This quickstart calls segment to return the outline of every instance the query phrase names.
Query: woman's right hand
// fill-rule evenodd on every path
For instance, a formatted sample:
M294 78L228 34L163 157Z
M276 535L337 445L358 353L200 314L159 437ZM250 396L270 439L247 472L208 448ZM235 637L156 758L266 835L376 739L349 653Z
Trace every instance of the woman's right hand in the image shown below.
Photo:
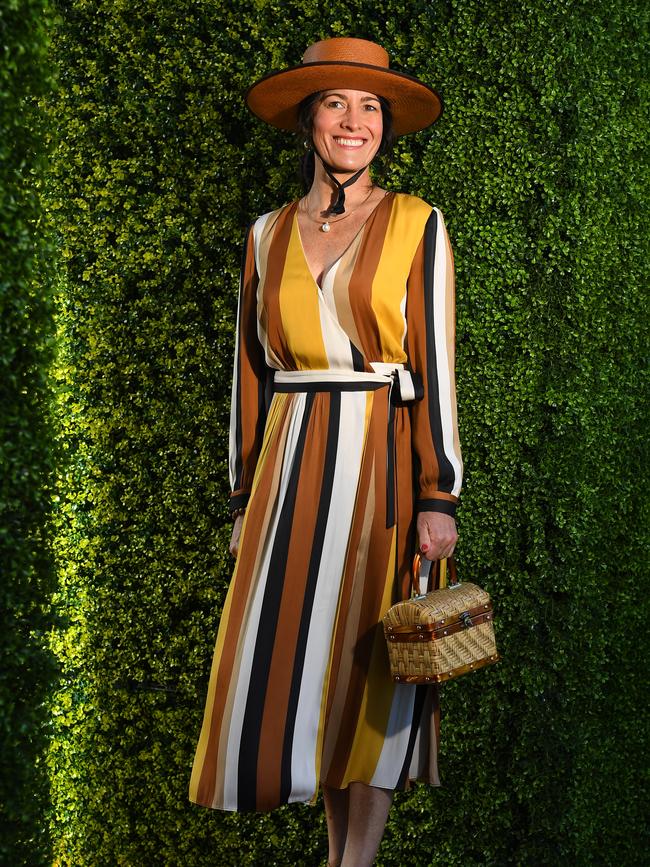
M230 552L233 557L236 557L238 551L240 534L243 523L244 517L243 515L238 515L235 520L231 537L229 548Z

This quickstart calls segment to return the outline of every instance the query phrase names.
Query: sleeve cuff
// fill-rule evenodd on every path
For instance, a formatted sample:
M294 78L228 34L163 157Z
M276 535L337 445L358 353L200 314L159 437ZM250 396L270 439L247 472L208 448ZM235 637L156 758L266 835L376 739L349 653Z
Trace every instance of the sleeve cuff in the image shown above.
M415 504L415 512L418 513L426 511L441 512L449 515L455 517L458 503L453 501L442 499L418 499Z
M230 494L229 504L229 508L231 512L242 507L246 507L250 496L250 491L237 491Z

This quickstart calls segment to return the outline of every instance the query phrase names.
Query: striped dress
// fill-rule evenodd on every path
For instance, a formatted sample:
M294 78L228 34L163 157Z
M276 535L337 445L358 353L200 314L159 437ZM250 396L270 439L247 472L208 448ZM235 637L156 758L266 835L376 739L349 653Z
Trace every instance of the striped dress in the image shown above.
M416 545L415 518L418 511L456 512L463 472L457 425L455 386L455 292L453 254L441 211L415 196L390 191L377 205L357 235L318 285L310 272L302 246L295 201L254 220L245 235L240 285L230 427L231 508L247 505L236 561L217 633L201 729L193 761L188 797L192 803L223 810L268 811L288 802L315 802L321 785L344 789L353 780L388 789L406 790L414 779L440 786L437 761L440 716L439 687L392 683L381 619L390 605L409 594L409 565Z

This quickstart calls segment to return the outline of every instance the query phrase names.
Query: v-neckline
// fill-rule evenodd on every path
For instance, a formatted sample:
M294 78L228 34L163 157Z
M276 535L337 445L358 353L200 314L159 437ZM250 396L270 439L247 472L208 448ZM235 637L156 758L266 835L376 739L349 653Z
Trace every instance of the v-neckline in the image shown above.
M384 202L395 195L394 191L387 191L360 227L351 240L336 260L334 260L330 266L322 272L321 283L319 284L310 267L302 240L298 218L298 202L295 203L294 218L298 242L304 263L311 278L318 291L322 293L324 284L327 276L330 272L342 259L355 243L365 228L368 223L375 215Z

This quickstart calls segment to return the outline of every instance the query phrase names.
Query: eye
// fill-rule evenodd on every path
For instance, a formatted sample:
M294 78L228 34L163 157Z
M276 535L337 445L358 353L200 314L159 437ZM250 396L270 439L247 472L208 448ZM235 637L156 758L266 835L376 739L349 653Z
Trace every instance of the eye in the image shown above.
M378 111L379 107L375 104L367 103L365 107L370 110L374 112Z
M338 99L331 99L326 102L326 106L328 107L332 107L341 106L343 105L342 101Z

